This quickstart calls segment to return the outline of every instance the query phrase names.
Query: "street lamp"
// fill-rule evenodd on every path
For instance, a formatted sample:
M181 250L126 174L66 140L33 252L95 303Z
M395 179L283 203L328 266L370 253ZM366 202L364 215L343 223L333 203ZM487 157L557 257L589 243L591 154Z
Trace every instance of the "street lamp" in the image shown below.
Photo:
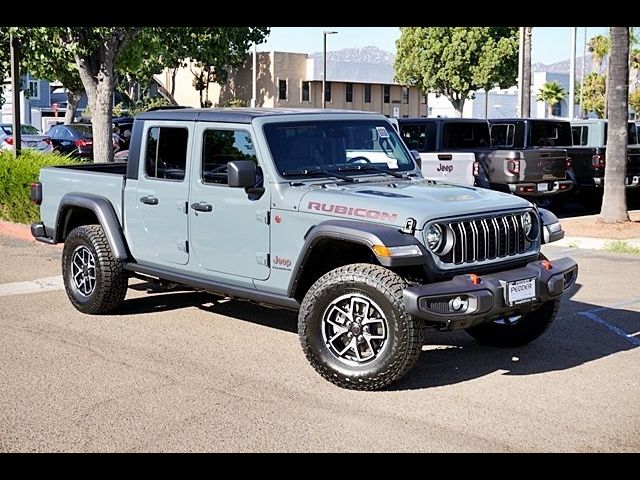
M323 109L326 109L326 50L327 34L337 34L337 31L323 31L323 71L322 94L322 99Z

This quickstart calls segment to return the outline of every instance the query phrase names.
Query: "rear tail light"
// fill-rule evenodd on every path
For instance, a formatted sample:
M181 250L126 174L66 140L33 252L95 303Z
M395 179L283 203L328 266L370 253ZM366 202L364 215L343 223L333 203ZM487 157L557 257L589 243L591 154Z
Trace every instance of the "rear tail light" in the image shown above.
M475 161L473 164L473 175L474 177L478 177L479 175L479 162Z
M84 147L93 145L91 140L84 139L80 139L75 141L75 145L78 147Z
M605 156L602 154L594 154L592 157L592 166L597 169L600 168L604 168L605 166Z
M42 141L47 144L50 145L51 145L51 139L48 137L44 137Z
M42 184L39 182L35 182L31 183L31 202L36 205L40 205L42 201Z
M571 157L567 157L566 160L566 169L571 169L572 167L572 159Z
M513 174L518 174L520 171L520 160L516 159L512 160L507 160L506 164L508 173Z
M6 137L3 141L9 145L13 145L14 142L12 137Z

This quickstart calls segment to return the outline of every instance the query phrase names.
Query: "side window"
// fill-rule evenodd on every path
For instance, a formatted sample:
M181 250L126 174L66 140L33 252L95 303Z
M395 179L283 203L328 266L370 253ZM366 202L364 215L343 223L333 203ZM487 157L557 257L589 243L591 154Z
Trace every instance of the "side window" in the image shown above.
M512 147L514 144L515 126L512 124L492 124L491 127L491 146L508 147Z
M402 124L402 138L407 146L411 150L416 150L419 152L425 152L426 134L426 129L424 124Z
M587 145L588 141L588 126L572 126L572 140L574 146L583 146Z
M188 132L187 128L175 127L153 127L148 130L145 157L145 167L146 175L151 178L182 181L185 176L187 152Z
M202 163L202 179L204 183L225 185L228 183L227 174L227 163L231 161L240 160L252 160L257 162L255 151L251 137L247 131L239 130L205 130L203 138Z

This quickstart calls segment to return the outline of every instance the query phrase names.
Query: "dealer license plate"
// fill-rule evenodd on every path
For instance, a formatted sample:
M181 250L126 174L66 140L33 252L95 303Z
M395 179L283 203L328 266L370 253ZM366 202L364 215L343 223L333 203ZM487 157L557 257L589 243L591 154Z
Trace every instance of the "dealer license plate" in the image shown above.
M549 190L548 185L548 183L544 182L546 183L541 183L537 184L537 188L538 192L545 192Z
M505 290L505 300L508 305L515 305L532 301L536 298L536 278L530 278L506 283Z

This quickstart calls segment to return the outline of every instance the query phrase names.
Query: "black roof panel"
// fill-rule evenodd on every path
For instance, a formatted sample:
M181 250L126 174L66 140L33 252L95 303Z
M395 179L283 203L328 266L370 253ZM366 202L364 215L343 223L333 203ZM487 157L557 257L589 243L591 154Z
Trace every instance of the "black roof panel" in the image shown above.
M141 113L134 119L147 120L203 121L235 123L250 123L254 118L285 115L304 115L326 113L352 114L355 113L380 114L377 112L371 112L351 110L315 109L304 108L294 109L270 108L213 108L207 109L188 108L184 109L159 110Z

